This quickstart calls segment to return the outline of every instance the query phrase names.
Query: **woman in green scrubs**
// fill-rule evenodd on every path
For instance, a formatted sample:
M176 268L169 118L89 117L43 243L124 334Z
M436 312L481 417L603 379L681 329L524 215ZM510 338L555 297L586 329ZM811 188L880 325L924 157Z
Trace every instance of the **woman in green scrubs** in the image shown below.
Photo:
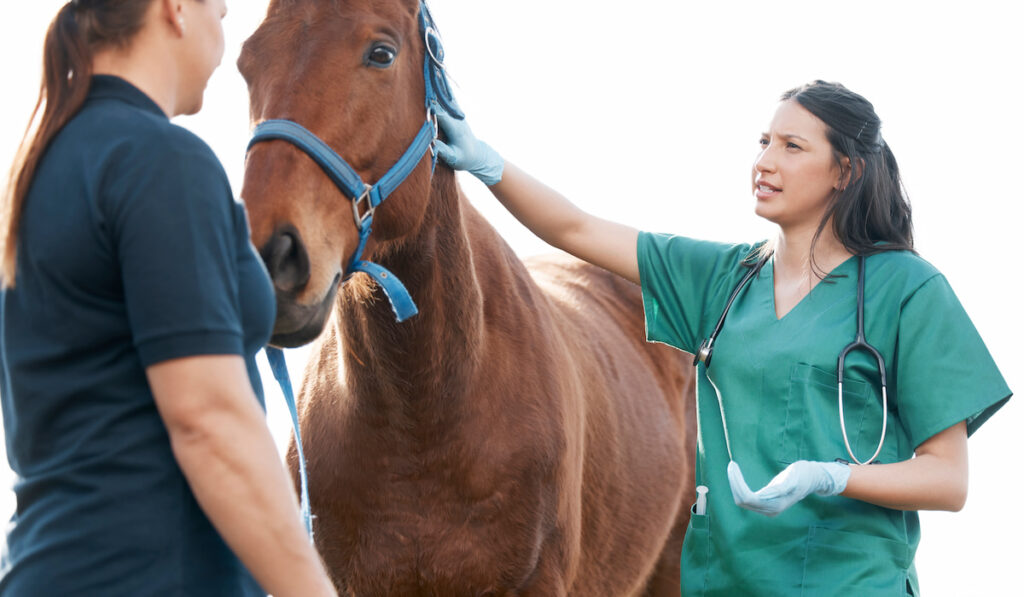
M967 494L967 438L1012 395L978 334L943 275L914 252L911 217L894 156L882 137L880 121L869 101L838 84L819 81L786 92L761 140L751 175L756 214L779 225L778 237L766 243L731 245L642 232L591 216L511 164L473 136L466 122L442 119L448 142L438 144L444 162L477 175L512 213L545 242L642 285L648 338L695 354L715 327L733 291L752 266L764 265L739 291L715 344L713 365L698 365L698 441L697 484L708 488L706 503L692 513L682 555L683 595L918 595L913 559L920 536L917 510L960 510ZM843 419L850 449L844 442L838 400L837 357L857 333L859 258L864 257L864 319L866 340L880 352L886 366L887 402L883 413L882 380L876 358L862 349L848 354L843 375ZM874 464L848 464L871 459L883 430L883 414L887 415L884 439Z

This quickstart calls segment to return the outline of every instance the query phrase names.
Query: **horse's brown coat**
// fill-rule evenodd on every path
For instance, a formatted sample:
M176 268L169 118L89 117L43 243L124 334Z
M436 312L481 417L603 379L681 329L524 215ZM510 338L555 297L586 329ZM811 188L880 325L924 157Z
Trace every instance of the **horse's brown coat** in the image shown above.
M258 144L249 154L243 191L256 247L265 247L284 229L292 232L309 258L308 280L275 275L279 306L274 341L291 344L320 334L298 398L310 478L317 545L342 595L675 595L678 591L678 559L692 494L694 397L687 356L664 346L645 343L639 287L569 257L534 260L528 269L459 191L452 171L439 165L432 177L429 156L378 211L367 255L391 270L407 285L421 313L405 323L396 323L383 293L360 274L333 295L337 279L357 243L350 204L308 157L282 141ZM348 2L274 0L263 25L245 45L239 65L249 84L253 120L290 117L331 143L365 180L376 181L397 160L423 121L422 41L419 37L415 0L359 0ZM398 59L389 70L366 67L363 59L372 43L384 41L398 49Z

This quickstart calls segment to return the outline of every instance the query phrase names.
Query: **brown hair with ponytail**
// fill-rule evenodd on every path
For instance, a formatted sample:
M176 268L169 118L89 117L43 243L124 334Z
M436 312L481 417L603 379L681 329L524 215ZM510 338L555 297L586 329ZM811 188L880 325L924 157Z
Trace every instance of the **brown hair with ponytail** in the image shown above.
M43 75L38 98L16 158L4 193L2 211L0 215L0 287L14 287L17 257L18 231L25 200L39 163L49 144L57 134L80 110L89 92L92 75L93 53L98 49L112 46L127 48L132 38L143 26L146 12L154 0L72 0L63 6L49 26L44 42Z

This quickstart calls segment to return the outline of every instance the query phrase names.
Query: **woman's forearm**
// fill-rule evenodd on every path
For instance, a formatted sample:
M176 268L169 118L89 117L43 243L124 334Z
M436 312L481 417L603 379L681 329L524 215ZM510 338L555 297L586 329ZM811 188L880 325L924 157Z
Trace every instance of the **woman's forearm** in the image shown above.
M506 161L501 181L489 187L494 195L516 219L547 243L555 247L639 284L639 276L636 249L638 232L631 227L599 218L582 210L559 193Z
M555 247L568 251L565 240L576 230L583 226L590 215L584 212L562 195L511 163L506 161L501 181L489 187L491 191L513 216L540 238Z
M176 359L149 366L147 374L157 407L168 431L175 457L199 504L221 536L265 590L277 597L335 595L334 590L319 559L304 530L296 503L295 494L265 421L265 415L252 392L243 359L235 355L206 355Z
M892 509L905 510L942 510L959 511L967 500L968 470L966 443L966 426L962 422L937 434L919 447L915 458L902 462L890 464L852 465L849 479L842 495Z
M335 595L316 552L312 547L297 514L294 493L268 429L253 398L254 412L244 417L212 414L202 423L187 431L172 433L172 443L175 455L199 504L227 543L266 590L276 596Z

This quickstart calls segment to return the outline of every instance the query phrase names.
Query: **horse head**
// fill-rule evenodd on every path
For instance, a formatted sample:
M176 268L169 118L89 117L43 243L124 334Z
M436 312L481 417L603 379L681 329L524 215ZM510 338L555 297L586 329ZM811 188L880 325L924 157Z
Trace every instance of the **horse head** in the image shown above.
M423 101L431 86L424 78L428 44L435 54L441 50L421 0L374 1L272 0L265 21L245 43L237 64L249 87L251 120L258 128L248 154L242 193L250 217L251 237L268 268L276 292L277 314L272 343L283 346L296 346L313 340L325 326L340 284L352 274L353 255L361 254L386 263L423 224L431 190L433 165L428 148L437 132ZM374 291L367 277L352 278L353 294L370 296ZM405 163L404 178L395 184L386 184L398 162ZM272 125L283 122L292 132L275 136ZM303 148L295 135L309 138L319 149ZM367 229L372 220L372 234L365 240L360 238L360 221ZM382 198L379 187L385 187L386 199L371 213L371 205ZM380 283L391 273L382 269Z

